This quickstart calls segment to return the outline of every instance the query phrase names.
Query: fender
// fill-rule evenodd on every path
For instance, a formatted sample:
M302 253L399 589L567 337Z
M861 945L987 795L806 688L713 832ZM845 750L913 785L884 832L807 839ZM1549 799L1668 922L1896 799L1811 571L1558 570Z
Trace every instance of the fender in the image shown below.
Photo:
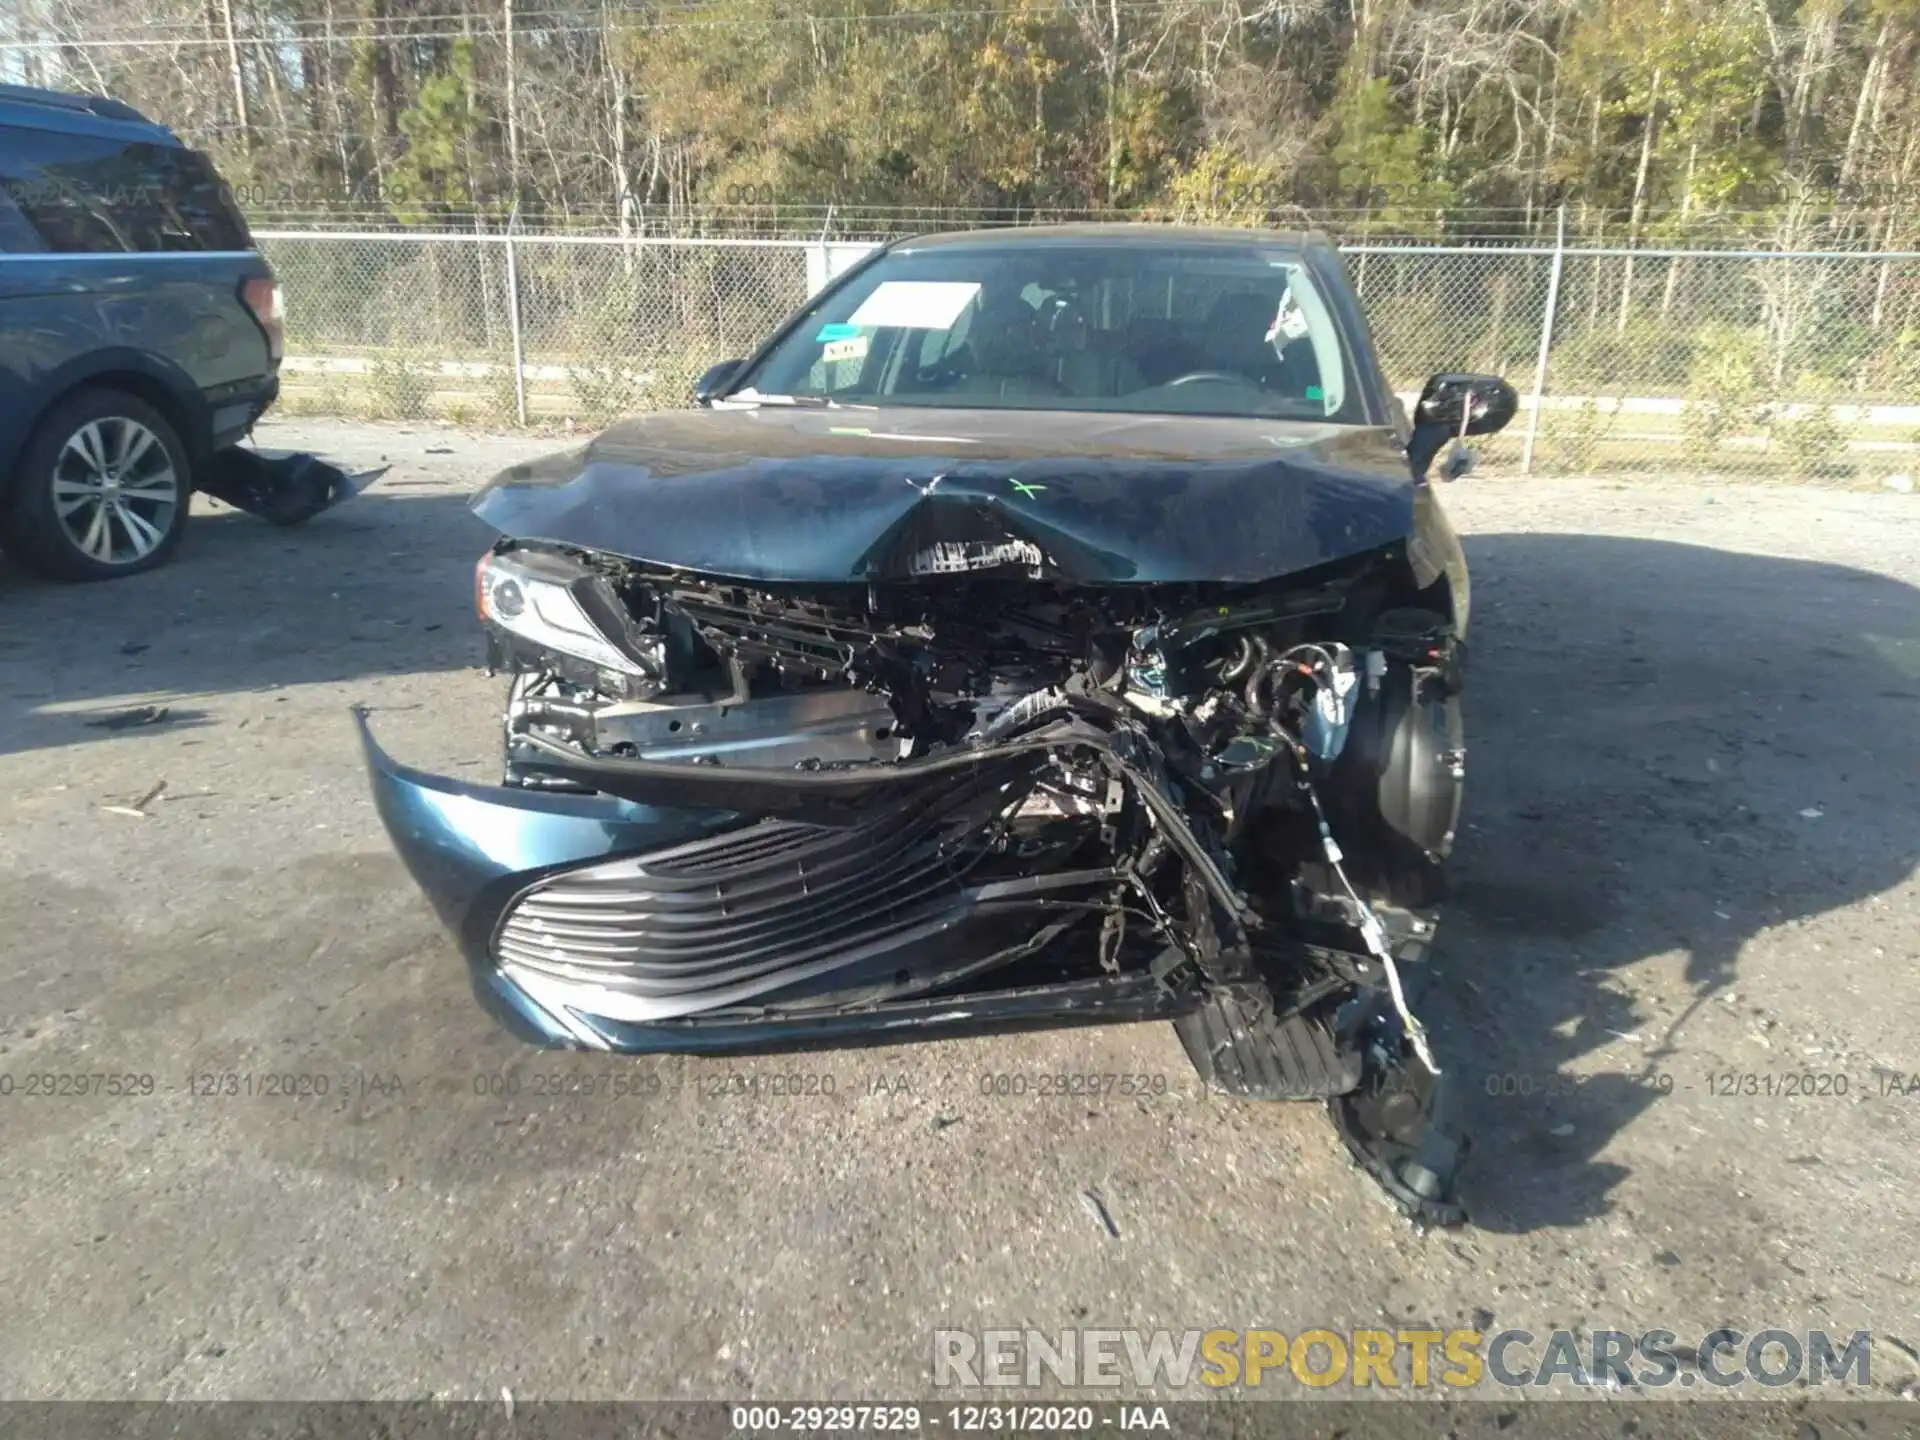
M199 387L182 367L165 356L123 345L88 351L42 374L18 391L0 418L0 485L10 479L12 468L41 416L61 397L102 376L136 376L142 383L135 390L163 403L194 463L203 460L209 448L212 410Z

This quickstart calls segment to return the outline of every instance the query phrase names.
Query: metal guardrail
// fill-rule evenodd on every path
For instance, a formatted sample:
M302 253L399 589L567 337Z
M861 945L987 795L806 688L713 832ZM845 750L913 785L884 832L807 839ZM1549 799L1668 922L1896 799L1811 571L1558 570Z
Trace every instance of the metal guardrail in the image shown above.
M1920 468L1920 253L1364 244L1343 247L1391 384L1408 391L1437 369L1502 372L1523 391L1523 421L1482 445L1482 463L1532 473L1670 472L1876 481ZM433 232L258 230L255 237L285 284L288 322L287 403L292 409L513 425L571 417L595 424L636 410L684 405L693 378L714 359L742 352L873 244L795 239Z

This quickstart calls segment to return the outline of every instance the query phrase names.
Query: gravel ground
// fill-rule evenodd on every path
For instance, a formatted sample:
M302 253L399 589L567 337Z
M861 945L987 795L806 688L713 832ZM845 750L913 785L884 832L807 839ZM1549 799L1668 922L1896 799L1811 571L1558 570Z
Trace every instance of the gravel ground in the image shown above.
M401 759L468 777L494 777L499 683L480 673L468 575L487 537L462 495L493 469L560 443L432 429L281 422L262 440L395 467L366 497L292 532L210 508L166 571L111 585L55 589L0 568L0 1076L0 1395L187 1398L872 1396L930 1391L933 1328L1451 1325L1875 1330L1874 1388L1909 1385L1920 1267L1920 1096L1900 1098L1886 1076L1920 1074L1920 500L1908 495L1469 479L1447 495L1475 568L1470 809L1426 1005L1439 1050L1468 1093L1476 1146L1463 1182L1477 1224L1452 1234L1410 1229L1347 1161L1321 1110L1205 1097L1168 1026L1119 1027L768 1061L627 1060L542 1054L499 1035L473 1004L453 951L390 851L365 791L348 705L364 701ZM1090 1102L984 1096L990 1077L1063 1071L1164 1076L1167 1094ZM201 1095L189 1076L326 1076L327 1096ZM711 1099L702 1078L810 1074L829 1097ZM1791 1073L1846 1095L1713 1095L1708 1076ZM147 1095L29 1094L34 1075L152 1076ZM532 1096L545 1075L658 1078L654 1095ZM166 707L158 723L113 730L102 719L142 704Z

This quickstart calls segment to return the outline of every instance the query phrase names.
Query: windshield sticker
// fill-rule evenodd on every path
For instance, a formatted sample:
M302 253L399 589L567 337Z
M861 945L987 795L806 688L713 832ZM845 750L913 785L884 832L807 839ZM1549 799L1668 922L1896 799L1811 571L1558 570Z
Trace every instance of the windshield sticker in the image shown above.
M1009 565L1039 567L1046 561L1038 546L1029 541L1009 539L997 542L983 541L939 542L914 554L909 561L909 572L915 575L951 573L996 568Z
M864 359L868 352L869 342L865 336L857 335L850 338L832 340L826 343L823 349L822 360L827 363Z
M858 336L861 332L858 325L837 322L823 325L816 335L815 340L822 343L848 339Z
M1305 398L1310 401L1324 401L1324 392L1321 386L1311 385L1305 388Z
M1309 322L1307 317L1295 299L1290 285L1282 294L1274 320L1265 337L1270 344L1300 339L1309 333Z
M1031 484L1009 476L1008 484L1018 493L1027 498L1034 498L1038 493L1047 490L1046 484Z
M982 287L977 282L888 281L880 284L849 318L849 323L859 327L949 330Z

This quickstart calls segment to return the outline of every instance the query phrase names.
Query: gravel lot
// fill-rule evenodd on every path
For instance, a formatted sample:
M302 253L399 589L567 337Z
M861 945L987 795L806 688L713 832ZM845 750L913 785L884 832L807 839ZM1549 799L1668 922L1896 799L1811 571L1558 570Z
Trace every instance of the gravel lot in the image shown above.
M494 469L562 442L431 429L281 422L262 441L395 468L366 497L295 532L210 510L164 572L104 586L54 589L0 568L0 1076L0 1396L199 1397L907 1397L931 1390L932 1328L1413 1324L1648 1329L1866 1328L1920 1346L1920 1099L1888 1094L1886 1074L1920 1075L1920 497L1804 490L1469 479L1448 494L1475 570L1469 821L1426 1005L1441 1055L1469 1092L1476 1144L1464 1182L1476 1226L1425 1235L1400 1222L1352 1166L1318 1108L1229 1103L1200 1094L1169 1026L1121 1027L778 1060L627 1060L542 1054L499 1035L473 1004L452 949L390 851L365 791L348 705L369 703L385 744L409 763L493 779L499 685L480 673L468 577L486 537L463 494ZM1137 1101L988 1098L983 1078L1064 1071L1165 1075L1169 1093ZM730 1071L830 1076L831 1097L709 1099L697 1081ZM1847 1095L1710 1095L1711 1073L1846 1075ZM327 1096L195 1095L190 1075L328 1076ZM540 1075L661 1077L658 1096L531 1096ZM152 1095L29 1095L31 1075L151 1075ZM1874 1349L1874 1388L1898 1392L1920 1369L1887 1342ZM160 722L115 731L100 719L146 703L167 708ZM1091 1216L1082 1192L1098 1194L1120 1235ZM519 1096L480 1095L497 1075L519 1081Z

